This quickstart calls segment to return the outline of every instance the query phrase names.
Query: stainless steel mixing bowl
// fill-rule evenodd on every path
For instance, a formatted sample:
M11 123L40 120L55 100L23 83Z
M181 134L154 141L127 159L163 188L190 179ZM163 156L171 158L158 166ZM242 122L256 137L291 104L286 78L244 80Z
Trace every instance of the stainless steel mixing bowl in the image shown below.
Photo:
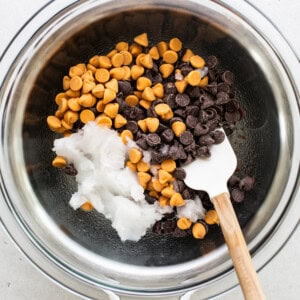
M292 55L287 59L281 52L280 47L286 46L285 53L292 53L287 44L275 45L266 32L277 34L284 41L278 32L252 8L244 3L247 11L265 22L265 33L245 15L238 14L233 5L229 7L225 3L209 1L147 1L142 2L129 1L79 1L71 5L52 3L31 20L8 49L3 61L6 70L1 89L1 188L3 197L1 201L1 215L4 225L20 247L41 269L58 282L86 296L103 299L100 290L107 289L121 294L145 296L179 294L196 288L202 292L196 299L208 297L227 290L237 283L221 232L217 229L211 232L203 242L189 238L179 239L148 234L137 243L131 242L122 243L108 221L98 213L87 213L72 210L67 203L72 193L76 190L75 182L51 166L53 141L56 137L46 126L46 116L54 112L54 95L61 90L61 79L71 65L85 61L96 53L107 53L117 41L130 40L139 33L147 32L153 43L176 36L180 38L186 46L205 57L212 54L219 58L222 68L232 70L236 75L238 97L246 111L245 118L230 139L237 154L241 172L256 177L256 186L243 203L235 206L257 269L262 268L285 241L299 218L295 213L295 198L298 191L299 173L299 96L294 80L298 75L292 67ZM47 19L43 18L44 11L48 12ZM289 228L282 235L282 228ZM18 46L21 51L13 50Z

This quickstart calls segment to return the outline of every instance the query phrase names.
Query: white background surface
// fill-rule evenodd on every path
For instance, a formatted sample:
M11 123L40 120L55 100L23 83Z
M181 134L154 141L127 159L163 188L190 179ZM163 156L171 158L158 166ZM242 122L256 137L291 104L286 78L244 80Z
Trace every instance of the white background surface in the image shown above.
M37 299L48 300L52 299L63 300L78 300L82 298L72 294L52 282L35 268L18 250L4 231L0 226L0 299L17 300L33 300ZM260 272L259 275L264 290L268 299L277 300L300 300L300 229L298 228L289 241L271 263ZM262 10L266 16L273 21L280 30L286 37L300 58L300 0L251 0L250 2ZM24 23L41 7L49 1L46 0L0 0L0 56L11 39ZM240 289L238 287L229 293L218 298L223 300L236 299L242 299Z

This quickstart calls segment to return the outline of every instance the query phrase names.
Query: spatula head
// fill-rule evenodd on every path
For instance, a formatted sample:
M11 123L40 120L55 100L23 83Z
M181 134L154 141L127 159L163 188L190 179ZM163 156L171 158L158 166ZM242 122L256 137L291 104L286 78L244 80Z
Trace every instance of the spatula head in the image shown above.
M211 156L207 158L198 158L194 161L188 165L184 166L186 173L185 184L193 189L206 191L210 196L211 198L224 192L228 191L227 186L227 182L230 176L232 175L236 168L237 162L236 156L226 135L222 143L215 145L211 146Z

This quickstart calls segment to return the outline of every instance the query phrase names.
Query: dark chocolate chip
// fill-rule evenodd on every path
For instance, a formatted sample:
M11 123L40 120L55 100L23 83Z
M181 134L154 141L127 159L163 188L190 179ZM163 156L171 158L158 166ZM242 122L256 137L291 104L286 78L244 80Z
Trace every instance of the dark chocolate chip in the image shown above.
M176 238L180 238L187 237L189 235L187 231L185 230L181 230L180 228L176 227L174 230L172 235Z
M184 145L189 145L194 142L193 134L189 131L184 131L184 132L180 134L179 138L180 142Z
M146 150L149 148L146 138L143 134L141 137L136 140L136 143L141 149Z
M167 94L175 94L177 93L177 89L174 82L168 82L164 84L164 93Z
M207 113L208 120L210 120L216 118L217 114L217 113L216 109L212 108L209 108L204 111Z
M183 93L184 94L177 94L175 98L175 102L176 102L178 106L183 107L184 107L188 106L190 102L190 98L187 94Z
M146 140L149 146L152 147L156 146L160 144L161 144L161 139L158 134L154 133L151 133L146 136Z
M180 66L181 74L184 76L188 75L189 72L193 71L193 68L187 63L185 63Z
M181 109L178 109L174 110L174 115L176 115L182 118L185 118L186 116L186 110L179 108Z
M148 116L146 117L153 117L157 118L158 116L155 111L154 107L149 107L151 108L147 109L146 115Z
M155 62L153 62L153 66L151 70L153 74L154 72L154 74L158 73L159 69L157 63Z
M63 169L62 167L62 171L66 174L71 176L75 176L77 175L77 171L73 164L67 164Z
M165 125L160 122L158 127L157 132L163 132L165 130L169 129L169 127Z
M206 86L206 88L212 95L216 95L218 91L217 86L217 82L212 82Z
M230 100L229 94L225 92L220 91L222 92L218 92L217 97L216 104L219 105L225 104L229 102Z
M188 86L186 90L186 92L190 98L195 99L199 98L200 96L200 91L199 87L195 86Z
M207 134L209 131L209 127L204 124L198 123L195 128L194 131L194 135L197 136L201 136Z
M254 177L247 176L243 178L242 178L239 183L239 188L245 191L249 191L253 189L254 183L255 182Z
M171 126L174 122L179 122L177 121L182 122L183 122L183 118L179 117L173 117L170 121Z
M215 142L215 144L219 144L223 142L225 138L225 136L224 132L219 130L216 130L210 133L210 135L211 135Z
M151 159L150 163L153 164L160 164L163 160L164 162L164 157L160 152L156 151L151 151Z
M191 144L185 147L184 148L185 152L189 154L193 157L195 158L197 155L197 154L196 150L198 146L195 145L197 144L193 141Z
M185 199L194 199L195 197L195 193L192 189L188 188L185 188L182 193L182 197Z
M218 92L222 92L229 93L231 90L230 86L228 84L221 82L223 83L219 83L217 86Z
M177 168L173 171L173 175L176 179L180 180L184 180L186 176L186 173L184 169L182 168Z
M160 73L156 73L158 74L152 75L152 85L154 85L158 83L161 83L163 80L162 75Z
M176 106L175 99L175 94L167 94L164 98L165 103L169 105L171 109L172 109L176 108L177 104Z
M207 59L206 60L206 64L209 69L215 69L217 66L219 62L217 57L212 55L210 57L209 55Z
M164 130L161 134L161 139L165 142L170 143L174 138L174 133L171 129L168 129Z
M199 115L199 111L200 111L199 107L194 105L189 105L191 106L187 106L185 110L185 112L187 116L190 115L196 117L200 116Z
M133 134L138 133L136 132L140 129L139 128L136 121L128 121L126 125L126 129L130 130Z
M228 71L226 71L222 74L222 78L223 82L229 85L232 85L234 82L234 74L232 72L227 70Z
M240 201L241 203L244 199L244 191L243 191L239 189L233 189L230 194L231 194L232 200L239 203Z
M181 193L186 187L186 186L183 180L175 180L173 183L173 187L175 191Z
M206 123L209 119L209 117L206 111L204 110L200 110L199 115L199 121L202 123Z
M231 123L235 123L239 121L240 121L241 117L240 113L238 112L225 112L225 115L224 116L226 121Z
M201 97L203 97L202 100L201 109L206 109L210 107L215 105L215 103L213 99L208 95L203 95L200 97L200 101L201 101Z
M133 91L133 89L130 82L128 81L118 80L118 88L119 92L122 92L124 96L126 96L132 93Z
M235 175L233 175L229 178L228 183L228 184L231 188L232 187L239 185L240 179L240 178Z
M197 157L208 157L210 156L210 152L208 147L206 146L202 146L198 148L197 149L196 151Z
M143 75L143 77L145 77L151 80L152 83L153 79L152 73L150 69L146 69Z
M218 127L219 123L218 119L211 119L213 120L208 120L206 124L207 127L208 125L209 130L212 131L216 129Z
M190 115L188 115L186 119L186 120L185 124L186 122L187 127L192 129L195 128L198 122L198 118L194 116Z
M145 199L149 204L153 204L158 200L152 197L147 193L145 195Z
M127 104L126 104L124 99L123 94L119 95L118 95L116 99L116 101L119 105L119 112L123 112L126 108L128 108Z
M200 137L198 142L200 146L208 146L208 147L214 144L214 140L209 134L205 134L207 135L204 135Z
M180 144L178 146L178 151L177 156L178 154L178 159L182 160L186 160L187 159L187 155L185 151L184 150L183 146Z

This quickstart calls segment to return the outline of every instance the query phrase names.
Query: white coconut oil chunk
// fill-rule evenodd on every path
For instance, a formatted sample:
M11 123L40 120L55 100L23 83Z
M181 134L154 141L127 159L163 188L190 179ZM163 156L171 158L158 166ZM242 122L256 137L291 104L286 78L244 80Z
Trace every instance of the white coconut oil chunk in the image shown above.
M112 226L116 229L121 240L125 240L138 241L154 223L162 218L162 213L157 209L157 205L151 205L146 202L143 189L138 182L136 174L124 165L129 146L124 145L116 131L103 127L99 126L94 122L88 122L82 129L68 137L61 138L54 141L54 150L57 155L65 157L69 163L72 163L77 170L76 181L78 185L78 191L71 196L70 204L75 210L87 201L90 201L96 210L103 214L112 222Z

